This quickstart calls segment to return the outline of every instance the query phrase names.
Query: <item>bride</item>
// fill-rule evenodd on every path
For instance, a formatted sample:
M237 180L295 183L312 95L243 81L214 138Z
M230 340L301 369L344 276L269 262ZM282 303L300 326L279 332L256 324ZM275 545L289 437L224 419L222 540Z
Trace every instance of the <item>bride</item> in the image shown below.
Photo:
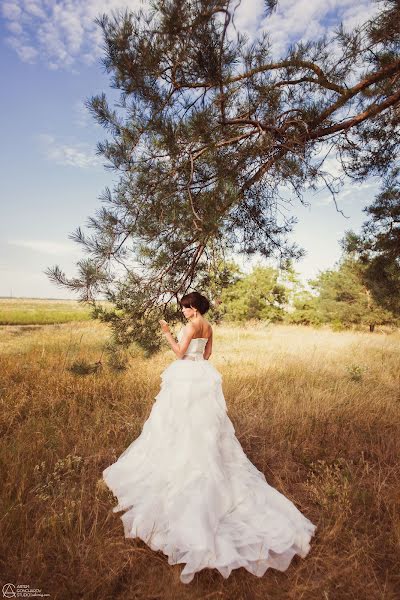
M183 583L191 583L195 573L205 568L215 568L227 579L232 570L242 567L260 578L270 568L286 571L295 553L304 558L310 550L310 540L317 527L299 511L292 502L266 481L264 474L254 466L243 451L228 414L223 392L221 375L208 360L212 352L213 336L212 328L203 316L209 308L209 301L196 291L182 297L180 302L187 324L180 330L176 342L165 320L160 321L162 329L177 358L161 374L161 387L139 437L130 444L117 460L103 471L103 478L119 502L112 512L125 511L122 516L125 538L142 538L153 550L160 550L168 557L168 564L184 563L180 578Z

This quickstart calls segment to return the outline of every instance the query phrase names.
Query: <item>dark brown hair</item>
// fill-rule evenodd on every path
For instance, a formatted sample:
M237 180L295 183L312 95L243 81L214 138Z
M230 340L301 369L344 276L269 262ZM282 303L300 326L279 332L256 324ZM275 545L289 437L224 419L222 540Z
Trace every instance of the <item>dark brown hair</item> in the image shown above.
M201 314L205 314L209 310L210 306L209 300L204 296L198 292L193 292L183 296L180 301L180 305L183 307L192 307L197 309Z

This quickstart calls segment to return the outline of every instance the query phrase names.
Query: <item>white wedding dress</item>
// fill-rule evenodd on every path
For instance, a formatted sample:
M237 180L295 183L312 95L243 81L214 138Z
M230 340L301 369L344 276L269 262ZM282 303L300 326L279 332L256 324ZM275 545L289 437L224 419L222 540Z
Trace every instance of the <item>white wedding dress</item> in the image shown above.
M119 502L112 512L125 511L121 517L126 538L140 538L154 550L160 550L168 557L168 564L185 563L180 575L182 583L191 583L195 573L205 568L215 568L227 579L233 569L243 567L259 578L270 568L286 571L295 553L304 558L310 550L310 539L314 534L316 526L300 512L290 500L266 482L265 476L249 460L235 435L234 427L228 415L222 388L222 376L203 355L207 338L192 339L186 353L195 360L175 360L161 374L161 387L140 435L127 448L116 461L103 471L103 478ZM178 342L182 339L183 327L178 335Z

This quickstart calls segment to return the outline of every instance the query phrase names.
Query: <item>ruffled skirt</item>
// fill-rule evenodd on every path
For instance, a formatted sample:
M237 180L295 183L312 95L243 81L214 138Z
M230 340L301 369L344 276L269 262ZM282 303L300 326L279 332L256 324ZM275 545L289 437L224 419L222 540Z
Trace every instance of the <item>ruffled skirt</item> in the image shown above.
M161 388L141 433L120 456L117 461L103 471L103 478L119 502L112 512L125 511L122 516L125 538L141 538L154 550L161 550L168 558L169 564L186 563L179 577L183 583L191 583L195 573L205 568L215 568L227 579L233 569L243 567L260 578L270 568L286 571L295 553L304 558L310 550L310 539L314 534L316 526L298 510L290 500L266 482L265 476L249 460L235 435L234 427L227 413L220 373L207 361L175 360L161 374Z

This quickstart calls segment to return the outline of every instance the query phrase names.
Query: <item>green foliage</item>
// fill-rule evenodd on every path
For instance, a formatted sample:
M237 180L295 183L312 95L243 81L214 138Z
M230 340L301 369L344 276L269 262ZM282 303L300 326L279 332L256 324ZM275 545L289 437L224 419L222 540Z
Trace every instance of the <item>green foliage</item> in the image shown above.
M229 289L233 286L240 280L242 274L237 264L233 261L224 262L219 260L216 269L209 273L207 273L199 280L199 288L207 291L207 296L211 302L211 307L207 314L208 320L214 323L220 323L224 315L224 309L222 305L224 290Z
M223 290L221 297L221 309L225 320L242 322L253 319L262 320L279 321L283 320L284 312L284 306L287 301L287 291L285 287L277 282L279 274L278 270L268 267L255 267L251 273L242 277L233 284Z
M364 223L360 236L351 231L347 232L342 244L346 251L356 257L364 266L362 274L364 284L370 289L375 301L387 309L400 316L400 192L399 169L394 169L385 181L382 189L372 204L364 209L370 218Z
M363 277L365 266L359 261L346 255L341 262L336 270L327 270L321 273L311 284L318 294L313 303L317 317L324 323L331 323L336 330L356 325L361 326L368 326L372 332L377 324L396 324L397 320L394 314L378 304L374 299L369 288L364 284Z
M286 315L286 321L293 324L318 326L322 324L322 319L320 314L318 314L317 307L317 297L310 292L302 289L296 293L293 300L293 310Z

